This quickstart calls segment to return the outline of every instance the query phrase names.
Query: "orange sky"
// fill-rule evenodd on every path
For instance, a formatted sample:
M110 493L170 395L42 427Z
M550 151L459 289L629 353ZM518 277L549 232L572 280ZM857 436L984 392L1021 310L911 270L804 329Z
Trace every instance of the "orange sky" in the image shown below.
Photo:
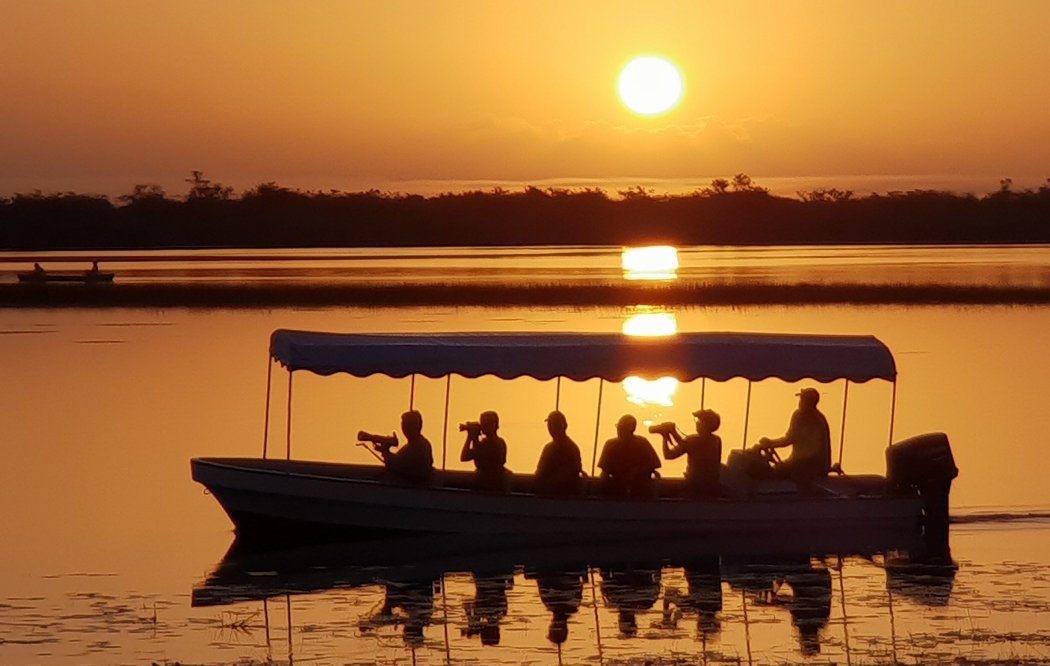
M1050 2L885 1L727 3L723 2L405 1L289 3L258 0L151 2L92 0L10 1L0 2L0 194L32 189L125 192L135 183L156 182L179 194L191 168L240 188L271 180L297 187L383 188L418 191L434 181L615 180L669 179L688 183L743 172L770 183L799 178L833 184L875 175L895 184L992 191L1004 175L1028 186L1050 178L1050 49L1044 45ZM673 112L653 119L634 116L616 98L616 75L632 54L663 53L681 67L687 87L683 101Z

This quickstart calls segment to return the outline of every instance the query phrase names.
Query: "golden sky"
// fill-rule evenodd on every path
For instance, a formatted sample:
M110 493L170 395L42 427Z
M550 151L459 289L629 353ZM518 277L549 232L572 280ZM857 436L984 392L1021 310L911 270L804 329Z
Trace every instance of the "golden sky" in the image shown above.
M1050 1L880 0L730 3L725 2L429 0L271 2L267 0L206 1L0 0L0 194L31 189L125 192L135 183L158 182L179 193L191 168L241 189L270 179L289 186L352 189L374 186L413 191L412 183L452 180L516 181L539 180L668 179L705 184L712 177L747 172L759 181L802 177L832 183L844 177L876 176L991 191L1005 175L1032 185L1050 177L1050 49L1046 45ZM648 118L632 115L616 97L616 78L627 60L640 53L660 53L680 66L686 95L670 114Z

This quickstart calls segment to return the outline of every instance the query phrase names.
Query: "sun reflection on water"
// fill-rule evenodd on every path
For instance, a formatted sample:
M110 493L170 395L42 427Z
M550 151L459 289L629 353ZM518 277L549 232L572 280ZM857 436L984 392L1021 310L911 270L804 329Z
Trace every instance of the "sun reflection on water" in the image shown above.
M626 248L622 249L621 262L624 278L628 280L677 280L677 271L679 267L678 253L677 248L670 246L647 246L643 247Z
M673 407L673 398L679 383L677 379L667 376L654 379L647 379L636 376L628 376L622 383L628 401L641 407L654 406ZM659 337L672 336L677 333L677 319L675 313L660 310L646 306L638 306L635 312L624 321L621 329L625 335L633 337Z

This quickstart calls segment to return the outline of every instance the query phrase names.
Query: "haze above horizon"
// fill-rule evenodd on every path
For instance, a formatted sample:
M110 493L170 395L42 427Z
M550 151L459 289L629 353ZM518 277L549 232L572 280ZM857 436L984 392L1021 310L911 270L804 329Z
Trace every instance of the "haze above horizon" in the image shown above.
M0 4L0 195L33 189L124 194L136 183L156 183L175 193L193 168L240 190L268 180L303 189L378 189L426 194L473 186L539 184L606 187L645 185L673 193L705 185L709 179L744 172L779 195L814 187L843 187L861 192L919 188L990 192L1007 176L1020 188L1046 183L1050 145L1049 51L1043 44L1042 26L1050 23L1050 4L1033 0L1005 2L790 2L726 8L716 3L556 2L359 3L319 2L292 5L267 0L214 3L45 0ZM642 118L617 99L617 77L628 60L640 54L659 54L677 65L685 82L681 103L663 115Z

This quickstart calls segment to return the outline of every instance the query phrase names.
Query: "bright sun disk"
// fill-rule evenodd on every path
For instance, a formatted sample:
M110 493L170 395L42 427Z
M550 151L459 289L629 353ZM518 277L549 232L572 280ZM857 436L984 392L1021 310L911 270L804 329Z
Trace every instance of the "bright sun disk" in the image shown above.
M625 66L620 75L618 87L620 98L629 109L641 115L654 115L666 112L676 105L682 95L683 83L681 75L676 67L667 59L656 56L641 56L632 60Z

